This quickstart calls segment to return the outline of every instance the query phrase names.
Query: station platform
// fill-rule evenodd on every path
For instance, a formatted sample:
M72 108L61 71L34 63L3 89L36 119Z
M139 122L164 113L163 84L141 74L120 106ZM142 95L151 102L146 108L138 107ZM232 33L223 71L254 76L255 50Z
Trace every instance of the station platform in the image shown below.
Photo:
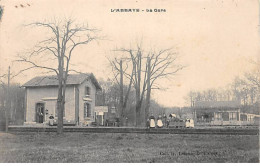
M184 128L152 128L148 129L143 127L103 127L92 127L72 126L64 126L64 132L78 132L99 133L133 133L154 134L215 134L236 135L259 135L259 129L258 127L242 128L237 127L237 128L232 127L226 128L228 127L214 127ZM19 126L11 125L13 126L9 126L9 132L56 132L57 130L57 126L41 126L37 125L33 126L29 126L25 125Z

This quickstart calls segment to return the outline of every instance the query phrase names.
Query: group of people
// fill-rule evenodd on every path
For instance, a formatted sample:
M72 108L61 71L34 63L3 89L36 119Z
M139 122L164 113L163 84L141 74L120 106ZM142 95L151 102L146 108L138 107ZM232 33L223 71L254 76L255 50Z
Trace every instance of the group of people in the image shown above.
M156 122L156 119L152 113L150 117L149 118L148 120L147 118L147 122L146 124L147 128L153 128L157 127L160 128L164 127L168 127L168 123L169 125L167 118L168 117L164 114L163 116L159 115Z

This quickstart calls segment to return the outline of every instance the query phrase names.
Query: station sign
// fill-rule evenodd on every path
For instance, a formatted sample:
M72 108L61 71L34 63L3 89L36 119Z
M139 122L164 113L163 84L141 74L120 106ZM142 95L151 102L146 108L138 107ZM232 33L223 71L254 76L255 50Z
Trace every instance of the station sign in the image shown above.
M95 112L108 112L108 106L96 106L95 108Z

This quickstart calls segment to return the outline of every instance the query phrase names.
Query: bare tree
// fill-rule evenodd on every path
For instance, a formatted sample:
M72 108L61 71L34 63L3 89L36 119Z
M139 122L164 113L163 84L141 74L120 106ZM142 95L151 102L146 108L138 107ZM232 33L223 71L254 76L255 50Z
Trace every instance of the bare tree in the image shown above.
M112 69L114 76L115 79L120 88L119 87L120 93L120 99L119 97L120 102L120 106L119 111L120 120L122 123L125 119L126 115L126 109L128 100L132 85L133 79L133 72L130 73L132 74L127 74L128 64L127 62L129 61L128 59L124 59L125 63L125 67L123 67L123 60L118 58L114 58L113 60L108 59L112 68ZM129 82L126 91L125 96L124 94L124 77L125 75L126 79L129 79ZM118 81L118 76L120 77L120 81Z
M250 83L250 84L259 88L260 90L260 70L255 71L250 73L245 74L245 76Z
M191 106L189 107L194 107L196 97L197 93L193 91L191 91L187 94L188 95L183 98L187 101L185 102Z
M146 80L147 86L146 102L145 113L145 119L148 119L150 106L150 97L152 89L160 89L160 86L156 84L156 81L161 80L159 79L169 78L177 73L185 67L185 66L177 64L176 62L178 58L177 53L173 52L173 49L169 48L171 49L164 49L157 51L159 52L154 51L150 51L147 56L147 67L145 72L147 73L147 82Z
M4 79L6 76L6 74L2 74L4 75L0 75L0 83L3 84L4 84L3 80L1 79Z
M5 88L4 84L6 84L1 80L6 77L7 77L7 85L6 92L7 90L6 99L6 105L4 102L5 116L5 131L8 132L9 118L10 106L11 102L10 104L10 65L8 68L8 73L6 74L4 74L0 76L1 85L4 89Z
M142 54L141 49L139 46L137 50L130 49L126 49L124 48L116 50L121 52L126 53L126 57L121 58L121 60L123 59L126 65L126 68L122 70L121 71L119 67L116 66L120 65L120 61L119 63L117 58L113 61L111 63L114 69L119 73L123 73L124 76L129 79L129 84L127 92L131 92L130 91L132 85L134 86L136 95L135 98L136 99L135 106L136 107L135 112L136 116L135 121L136 126L139 126L141 121L140 116L141 118L141 108L144 97L144 94L146 86L146 72L144 72L145 74L144 78L142 78L142 72L143 74L142 68L143 66L142 61L143 57ZM141 91L141 83L143 80L143 87ZM115 74L115 78L116 76L120 74ZM127 99L128 95L126 95L126 99ZM126 102L127 101L125 99L125 104ZM131 67L128 66L133 66Z
M255 90L250 90L252 91L256 90L257 94L257 100L260 100L260 60L256 61L252 61L252 65L253 63L255 66L255 70L251 71L250 73L246 73L245 76L246 80L247 78L248 84Z
M75 24L73 20L69 19L69 20L57 22L50 23L40 22L35 22L28 25L47 29L50 34L50 36L38 43L30 54L23 56L19 56L18 62L26 63L30 66L22 70L23 71L37 68L47 70L48 72L52 72L57 75L58 83L58 96L57 100L58 120L58 124L57 131L59 134L63 132L63 116L65 100L66 85L68 74L71 71L70 66L70 61L74 54L73 53L75 49L82 45L87 45L92 41L98 38L95 34L97 31L96 29L92 29L87 26L83 25L79 25ZM50 63L51 60L56 61L55 65L49 65L55 63ZM45 60L48 64L43 64ZM39 58L41 60L39 63Z
M154 51L150 51L146 52L141 45L137 45L135 49L127 49L123 48L116 50L122 52L126 54L126 57L123 58L128 67L131 66L127 71L126 68L123 72L124 76L129 79L129 86L130 88L132 83L135 89L136 97L135 96L136 102L136 109L135 107L136 115L136 126L140 126L143 120L141 114L143 101L146 96L145 119L149 118L148 117L150 104L150 95L152 89L161 89L156 83L157 80L165 78L169 78L172 75L176 74L179 70L183 69L183 66L177 65L176 62L177 58L176 53L172 52L172 49L165 49L158 52ZM113 65L119 73L121 71L118 66L117 68L114 62Z

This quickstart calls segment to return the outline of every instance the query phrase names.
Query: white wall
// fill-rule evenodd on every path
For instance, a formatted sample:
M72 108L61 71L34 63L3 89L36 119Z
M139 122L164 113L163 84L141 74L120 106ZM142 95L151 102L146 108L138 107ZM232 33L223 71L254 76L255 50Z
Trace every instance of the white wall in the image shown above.
M58 93L58 88L56 87L38 87L36 88L26 88L27 94L27 100L26 107L27 105L26 114L26 122L35 122L35 116L36 110L35 112L36 103L39 102L43 102L45 105L45 109L48 109L49 114L46 117L47 120L49 116L52 113L55 117L55 112L54 112L56 105L56 101L54 100L42 100L43 98L56 97L57 97ZM68 120L75 120L75 103L74 86L70 86L66 88L65 107L65 119Z
M79 121L83 123L85 121L84 116L84 104L86 101L83 100L83 99L85 96L85 88L86 86L90 87L90 97L92 100L91 102L86 102L88 103L91 105L91 118L88 120L86 121L94 121L94 114L95 102L96 88L94 84L92 82L90 78L89 78L79 86Z

